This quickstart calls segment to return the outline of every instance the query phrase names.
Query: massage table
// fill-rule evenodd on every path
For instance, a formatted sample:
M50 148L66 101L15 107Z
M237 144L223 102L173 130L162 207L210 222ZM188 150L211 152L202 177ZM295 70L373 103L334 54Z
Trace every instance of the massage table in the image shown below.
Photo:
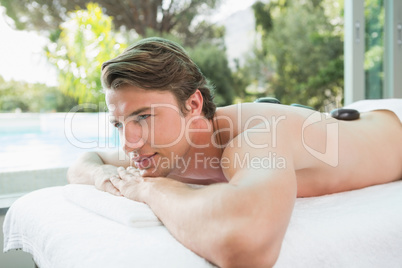
M31 253L35 262L40 268L77 267L89 268L162 267L216 267L185 247L175 239L161 223L147 205L99 191L88 185L66 185L37 190L25 195L14 202L7 212L3 227L4 237L4 252L19 249ZM362 189L318 197L298 198L286 233L278 260L274 267L394 267L402 267L402 180L391 183L369 187Z

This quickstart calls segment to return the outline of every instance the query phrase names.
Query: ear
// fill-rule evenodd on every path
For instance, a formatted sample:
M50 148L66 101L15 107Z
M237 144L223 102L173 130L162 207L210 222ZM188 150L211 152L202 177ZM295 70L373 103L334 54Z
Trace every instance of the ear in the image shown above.
M203 97L200 91L198 89L187 99L186 104L186 108L189 112L189 114L194 116L198 116L202 114L203 102Z

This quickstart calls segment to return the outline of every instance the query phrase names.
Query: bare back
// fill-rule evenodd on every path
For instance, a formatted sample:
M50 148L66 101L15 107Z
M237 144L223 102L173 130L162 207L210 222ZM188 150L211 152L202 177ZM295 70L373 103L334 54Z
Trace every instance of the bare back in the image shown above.
M338 155L338 162L335 166L331 166L319 160L315 161L310 157L310 167L303 168L297 171L298 193L299 196L311 196L327 194L356 189L378 184L394 181L402 178L402 126L399 120L392 112L384 111L376 111L362 114L360 119L355 121L342 121L338 122L339 126L338 150L334 153ZM302 152L299 156L308 158L307 154ZM324 142L321 139L317 139L315 144ZM321 136L325 139L326 133Z
M402 125L397 117L391 111L379 111L362 113L360 119L353 121L340 121L310 110L282 105L256 104L245 104L226 107L218 110L217 115L220 129L233 129L233 133L221 132L223 143L227 142L246 129L257 128L265 119L269 122L272 134L277 140L286 135L292 137L292 149L297 182L297 193L299 197L315 196L356 189L397 180L402 178Z

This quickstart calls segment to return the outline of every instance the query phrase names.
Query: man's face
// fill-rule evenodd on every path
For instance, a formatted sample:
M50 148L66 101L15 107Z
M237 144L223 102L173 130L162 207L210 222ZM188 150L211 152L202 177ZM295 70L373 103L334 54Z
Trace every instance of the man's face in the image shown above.
M131 157L134 165L141 170L141 175L155 177L157 176L166 177L174 168L175 159L185 156L189 149L189 144L186 140L184 133L187 119L181 115L177 102L172 92L164 91L145 90L132 86L125 86L115 90L107 90L106 95L106 100L110 115L110 121L114 126L118 128L121 142L124 150Z

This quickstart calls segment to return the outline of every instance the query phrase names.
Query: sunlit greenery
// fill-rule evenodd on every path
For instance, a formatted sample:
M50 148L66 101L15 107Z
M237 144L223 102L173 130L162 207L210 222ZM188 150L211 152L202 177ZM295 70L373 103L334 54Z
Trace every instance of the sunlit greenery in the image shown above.
M143 3L145 9L140 12L167 11L159 16L149 17L148 21L141 19L130 21L115 10L124 10L124 3L117 1L115 7L110 6L110 1L98 1L84 5L87 1L65 1L53 11L54 0L38 0L30 3L20 0L0 0L0 4L7 8L7 15L13 19L18 29L34 29L49 37L49 43L45 49L48 59L59 71L59 84L57 88L8 82L0 80L0 111L12 111L18 108L24 111L61 111L65 105L73 105L77 102L104 102L104 97L100 80L100 67L103 62L116 56L135 40L150 36L161 36L177 42L183 45L208 79L215 85L215 102L219 105L225 105L240 101L250 101L263 96L272 96L278 98L283 104L300 103L322 110L334 103L339 105L343 97L343 0L312 0L308 1L286 0L276 0L256 2L253 6L258 36L244 61L237 61L233 69L229 68L224 41L225 28L215 25L203 19L196 19L199 13L207 14L211 10L219 5L220 0L160 1L156 7L144 0L131 0ZM382 45L377 37L369 40L367 35L365 40L372 45L366 53L366 71L376 70L382 66ZM379 17L374 30L380 35L382 9L376 9L371 11L366 11L366 16ZM19 88L25 87L36 94L33 101L26 101ZM382 6L382 0L370 0L376 8ZM128 17L133 17L137 9L126 9L133 13ZM63 107L59 106L59 99L64 99ZM173 3L170 10L166 3ZM189 6L180 6L182 2ZM48 107L43 102L52 104Z
M192 46L196 43L211 39L213 32L214 25L206 20L204 17L221 4L222 0L160 0L156 1L144 0L126 0L122 1L96 0L95 2L101 6L104 14L113 18L114 26L114 30L124 29L128 31L132 30L142 36L146 36L147 31L151 29L158 35L173 33L181 38L184 45L188 46ZM44 34L52 34L58 31L60 26L65 20L69 13L85 9L90 1L86 0L72 0L68 1L52 0L36 0L32 1L20 0L0 0L0 4L6 8L6 13L14 22L16 28L22 30L33 30L40 31Z
M73 106L77 105L77 101L74 98L66 96L55 87L51 87L38 83L34 84L18 81L5 81L0 75L0 111L5 112L68 112Z
M80 10L69 14L68 20L61 25L61 31L60 36L55 43L50 44L47 48L47 55L51 63L55 64L59 72L59 88L63 92L78 99L80 103L89 102L104 102L104 96L100 80L101 68L101 64L105 61L116 56L122 52L127 45L125 43L117 41L117 35L113 30L113 25L112 18L103 14L102 10L99 5L89 3L86 10Z
M274 0L266 4L258 2L253 6L257 21L257 28L261 35L262 42L256 53L256 57L248 64L252 66L258 64L260 72L265 69L265 73L260 73L254 78L260 87L264 88L264 94L274 96L286 104L299 103L311 106L317 109L321 109L333 102L340 102L342 98L343 82L343 43L341 34L331 22L331 18L326 11L326 1L296 1ZM339 4L339 1L332 1L332 5ZM339 16L342 14L332 14L332 16Z
M233 84L233 80L231 71L228 65L227 59L225 55L225 51L220 48L216 46L212 46L204 43L199 45L192 49L187 49L190 55L194 61L199 67L205 76L211 81L215 88L215 97L214 101L218 106L232 104L233 99L234 95Z
M87 102L100 102L104 101L104 96L100 81L101 63L118 55L126 48L133 37L126 33L121 33L112 30L113 28L112 18L103 14L102 10L98 4L88 4L87 10L79 10L69 14L69 19L61 25L61 32L59 38L55 38L56 42L48 46L47 53L49 60L54 63L59 71L59 87L64 93L78 98L80 103ZM186 47L191 56L199 66L202 71L216 86L216 101L218 105L226 105L231 104L233 99L232 80L232 75L226 58L223 44L223 32L219 32L214 33L216 39L215 44L199 43L194 47ZM181 39L165 32L162 36L177 42ZM146 35L151 36L156 33L150 28ZM222 40L219 44L218 40Z

